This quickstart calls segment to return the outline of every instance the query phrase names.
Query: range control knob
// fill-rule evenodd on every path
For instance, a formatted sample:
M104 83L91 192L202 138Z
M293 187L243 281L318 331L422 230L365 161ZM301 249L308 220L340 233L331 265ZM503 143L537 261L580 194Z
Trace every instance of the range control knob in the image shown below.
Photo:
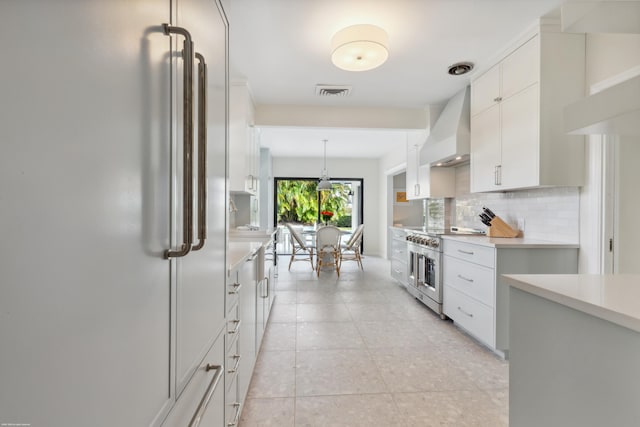
M438 248L439 246L439 241L435 239L431 239L429 242L429 246L434 248Z

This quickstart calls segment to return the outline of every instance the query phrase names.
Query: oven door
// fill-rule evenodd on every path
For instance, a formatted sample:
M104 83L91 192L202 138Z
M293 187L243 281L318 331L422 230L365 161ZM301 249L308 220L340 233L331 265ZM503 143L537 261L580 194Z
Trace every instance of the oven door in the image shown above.
M442 296L440 274L441 274L440 257L440 253L423 247L420 252L416 253L415 266L416 271L415 276L415 285L419 290L437 303L442 303Z
M421 248L415 244L409 243L407 248L408 260L407 285L413 288L417 288L417 281L418 273L417 262L418 256L421 251Z

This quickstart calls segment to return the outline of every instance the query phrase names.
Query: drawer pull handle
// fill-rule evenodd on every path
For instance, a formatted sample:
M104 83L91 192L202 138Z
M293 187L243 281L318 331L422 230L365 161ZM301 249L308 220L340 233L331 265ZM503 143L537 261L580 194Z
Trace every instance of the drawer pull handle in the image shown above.
M469 313L461 308L462 307L458 306L458 310L462 312L463 314L467 315L467 316L472 318L473 316L473 314L471 313Z
M216 370L216 371L209 385L204 394L194 415L189 424L189 427L196 427L200 424L201 420L204 415L216 388L222 376L224 369L222 365L216 365L206 364L205 371L207 372L211 370Z
M231 322L236 323L236 327L233 330L229 331L228 332L229 335L237 334L238 333L240 328L241 322L240 320L234 320Z
M237 426L239 419L240 412L240 408L241 404L238 402L234 402L231 406L235 407L236 409L236 413L234 417L233 421L227 424L227 427L232 427Z
M232 285L233 289L233 290L228 292L229 295L235 295L239 293L239 291L242 287L242 285L238 283L235 283Z
M467 251L459 249L458 248L458 252L468 255L474 255L474 252L472 251Z
M458 277L463 280L473 283L474 281L474 280L463 276L459 274L458 273Z
M237 372L238 370L241 357L241 356L237 354L231 357L237 360L236 361L233 368L228 371L229 374L232 374Z

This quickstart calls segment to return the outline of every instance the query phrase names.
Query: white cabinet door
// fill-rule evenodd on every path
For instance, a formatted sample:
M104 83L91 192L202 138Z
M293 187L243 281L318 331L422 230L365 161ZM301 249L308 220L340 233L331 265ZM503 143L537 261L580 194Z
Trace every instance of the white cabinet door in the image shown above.
M486 72L476 80L474 82L471 88L470 113L473 116L485 110L496 103L501 95L500 84L501 69L499 63Z
M539 161L540 146L539 129L538 85L534 84L525 90L510 98L501 102L502 115L501 174L500 181L503 189L514 188L532 187L538 185L540 168Z
M416 143L408 142L407 147L407 157L406 180L406 195L408 200L419 198L419 184L418 186L419 167L418 163L419 159L419 145Z
M207 242L201 250L193 250L185 257L176 259L176 390L179 395L199 364L215 338L225 325L225 289L226 269L225 262L226 230L225 217L222 213L225 205L225 157L226 147L225 134L226 112L225 90L227 78L225 61L227 41L226 21L214 0L178 0L176 25L191 31L195 51L203 56L208 66L207 151ZM181 61L176 61L179 66L177 73L179 77L178 92L181 100L182 76ZM194 213L194 239L197 243L197 217ZM197 178L199 170L194 171L194 189L198 186ZM182 117L182 104L178 103L178 117ZM194 158L200 154L195 151ZM195 106L200 101L196 98Z
M253 103L246 83L234 83L230 89L230 117L229 140L229 179L230 191L257 195L259 172L259 139L253 126Z
M470 143L471 149L471 160L470 164L471 180L471 192L491 191L500 188L498 184L498 177L501 160L500 124L501 120L500 115L500 104L494 104L492 107L476 115L471 117L471 126L472 130Z
M171 402L169 362L170 348L170 263L162 257L169 243L171 92L168 39L159 25L171 20L168 0L114 2L62 0L54 2L2 2L0 36L6 41L0 90L3 106L0 122L2 153L0 157L0 310L0 423L20 423L47 427L104 426L147 426L165 415Z
M540 72L539 57L539 37L536 36L517 49L503 60L501 64L502 69L501 96L503 101L539 81Z
M409 200L415 199L450 197L455 197L455 170L451 168L444 168L432 167L429 165L420 165L420 151L425 138L424 133L420 132L412 133L407 145L406 193Z

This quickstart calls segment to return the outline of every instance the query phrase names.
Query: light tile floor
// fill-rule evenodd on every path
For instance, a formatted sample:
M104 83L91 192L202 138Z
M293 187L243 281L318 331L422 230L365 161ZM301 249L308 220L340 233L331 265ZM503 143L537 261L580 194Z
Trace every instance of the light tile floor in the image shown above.
M372 257L364 258L364 273L351 262L344 264L339 279L333 271L322 271L318 280L307 263L296 263L287 271L288 259L281 256L276 297L240 422L240 427L263 426L490 426L508 426L508 364L467 336L448 321L444 321L412 297L390 277L388 260Z

